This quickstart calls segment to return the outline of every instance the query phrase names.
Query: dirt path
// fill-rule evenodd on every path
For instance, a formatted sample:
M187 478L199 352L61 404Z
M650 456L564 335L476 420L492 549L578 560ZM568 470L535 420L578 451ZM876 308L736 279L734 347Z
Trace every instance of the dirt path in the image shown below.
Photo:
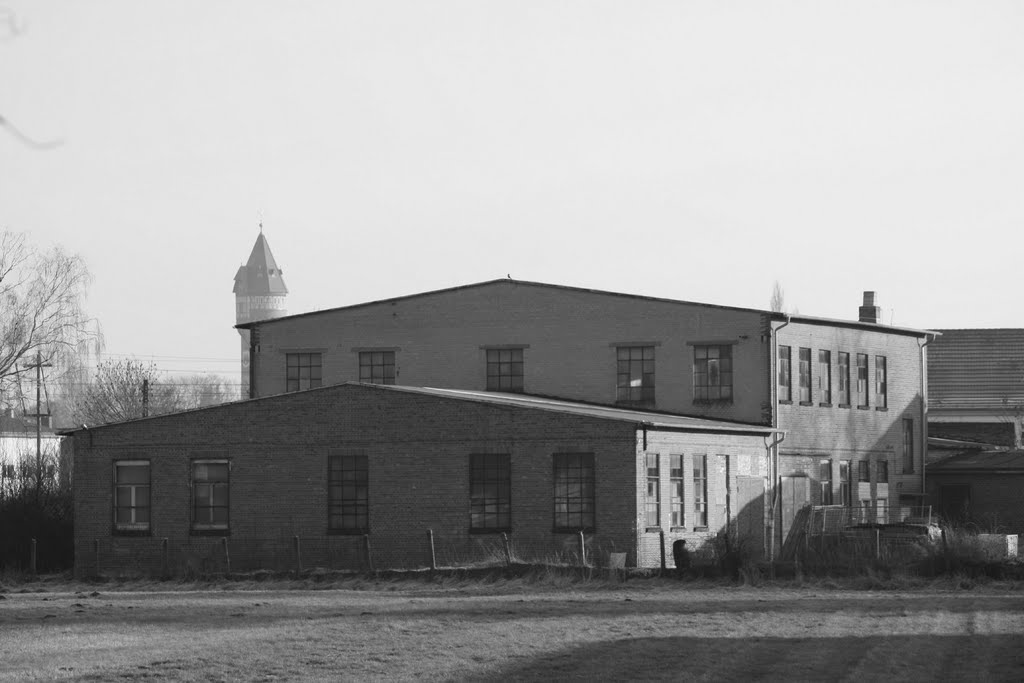
M653 590L548 590L479 596L459 590L355 591L262 591L7 593L0 602L0 680L92 680L156 678L178 680L438 679L511 680L567 679L778 680L1024 680L1024 596L1013 592L868 592L666 587Z

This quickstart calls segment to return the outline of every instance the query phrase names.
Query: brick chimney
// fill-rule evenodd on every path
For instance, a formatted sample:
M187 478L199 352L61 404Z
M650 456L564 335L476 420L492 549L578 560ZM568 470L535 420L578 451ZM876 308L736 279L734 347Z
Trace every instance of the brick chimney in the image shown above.
M873 291L864 291L863 296L863 304L859 309L859 322L879 324L881 316L881 308L876 305L876 293Z

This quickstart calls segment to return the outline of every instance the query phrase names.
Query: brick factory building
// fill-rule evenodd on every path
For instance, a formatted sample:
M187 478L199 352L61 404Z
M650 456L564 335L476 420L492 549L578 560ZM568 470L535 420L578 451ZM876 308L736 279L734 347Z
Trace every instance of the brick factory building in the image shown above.
M298 537L304 566L356 569L368 567L415 567L429 565L427 530L433 531L439 562L471 561L503 550L501 533L507 533L518 556L540 560L576 546L581 529L593 553L624 552L630 565L660 566L662 528L666 530L670 567L672 539L687 538L697 547L731 523L737 541L761 549L772 428L516 395L350 383L70 432L74 442L76 574L181 571L188 565L203 570L243 569L292 567L293 538Z

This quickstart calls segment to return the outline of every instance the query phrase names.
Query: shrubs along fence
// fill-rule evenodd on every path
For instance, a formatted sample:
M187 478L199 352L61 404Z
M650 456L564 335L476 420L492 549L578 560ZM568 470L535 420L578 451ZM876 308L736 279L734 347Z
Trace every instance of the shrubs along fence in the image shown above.
M44 461L42 469L38 474L34 457L22 459L18 464L0 466L0 569L10 571L56 572L71 569L74 562L73 500L70 485L58 479L54 462Z

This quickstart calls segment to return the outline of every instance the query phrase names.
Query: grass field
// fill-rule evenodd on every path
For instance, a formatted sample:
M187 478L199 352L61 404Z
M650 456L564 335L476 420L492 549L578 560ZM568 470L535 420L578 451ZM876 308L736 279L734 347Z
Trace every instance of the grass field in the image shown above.
M956 583L913 590L846 590L827 587L736 587L652 579L618 584L603 582L359 582L299 590L289 583L251 584L171 584L87 585L30 583L8 586L0 596L0 680L398 680L418 678L448 680L920 680L1024 680L1024 591L1016 585L990 585L963 591Z

